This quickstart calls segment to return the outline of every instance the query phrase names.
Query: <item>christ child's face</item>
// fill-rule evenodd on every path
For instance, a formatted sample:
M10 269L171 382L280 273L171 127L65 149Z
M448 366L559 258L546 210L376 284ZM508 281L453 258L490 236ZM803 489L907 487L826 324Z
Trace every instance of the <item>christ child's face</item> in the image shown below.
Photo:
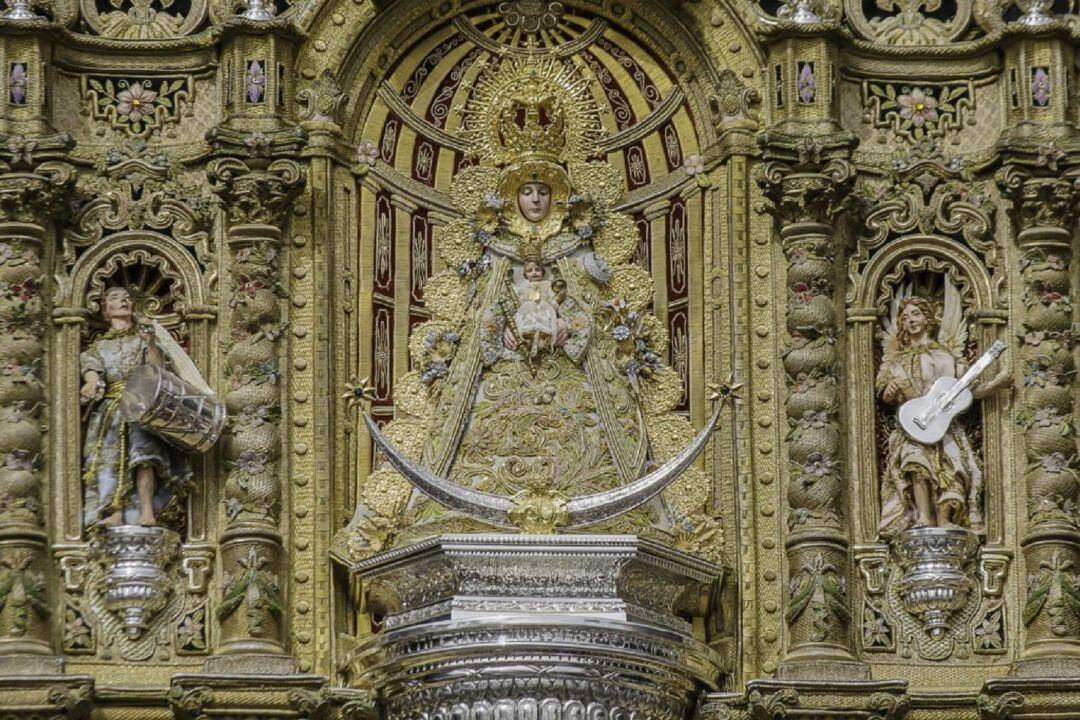
M524 217L531 222L536 223L543 221L548 215L551 203L551 189L547 184L538 182L530 182L521 185L518 191L518 203L519 209Z
M921 337L926 330L928 319L920 307L914 303L909 303L904 309L901 315L901 322L905 331L910 337L917 338Z
M538 281L543 279L544 275L544 269L541 264L533 261L527 261L524 265L523 270L523 274L526 280L533 281Z
M115 318L128 319L132 318L132 300L130 295L127 290L120 288L109 289L105 296L104 301L103 313L106 319L111 319Z

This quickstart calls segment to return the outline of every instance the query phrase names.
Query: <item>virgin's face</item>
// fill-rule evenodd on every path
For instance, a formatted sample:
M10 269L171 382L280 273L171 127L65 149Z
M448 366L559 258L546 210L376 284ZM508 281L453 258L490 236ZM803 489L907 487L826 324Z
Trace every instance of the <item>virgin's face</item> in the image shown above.
M927 318L918 305L910 304L905 307L901 319L905 332L912 337L920 337L926 329L927 323Z
M104 314L107 319L116 318L130 318L132 315L132 300L127 290L117 289L108 292L105 297L104 302Z
M531 222L537 223L543 221L549 213L551 201L551 190L547 184L535 182L522 184L518 191L518 203L519 209L524 217Z

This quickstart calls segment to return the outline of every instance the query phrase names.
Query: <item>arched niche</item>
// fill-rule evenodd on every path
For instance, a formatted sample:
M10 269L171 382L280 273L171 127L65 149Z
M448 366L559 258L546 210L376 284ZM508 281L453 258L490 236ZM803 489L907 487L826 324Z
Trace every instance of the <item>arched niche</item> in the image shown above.
M99 295L111 280L123 278L148 285L145 289L168 295L168 307L155 308L150 312L178 339L206 377L213 377L209 371L211 332L209 324L214 314L208 311L209 292L203 271L189 250L169 236L151 231L140 230L117 232L96 243L79 256L68 274L58 277L53 316L56 331L54 335L54 360L51 364L52 410L52 449L53 477L67 479L52 487L57 535L67 543L80 543L86 540L82 519L82 417L79 402L79 356L99 314ZM195 487L189 497L185 539L189 543L202 543L206 538L208 503L204 491L214 463L205 456L193 459L196 475Z
M423 295L424 280L444 268L433 247L443 225L455 214L448 192L454 173L470 160L460 134L460 113L481 70L499 58L542 51L573 65L591 82L591 92L602 109L607 136L601 145L602 156L622 173L626 191L620 207L634 216L641 236L637 261L651 272L656 283L653 310L664 321L671 339L670 364L680 371L688 388L681 410L699 423L704 421L705 289L702 255L718 238L713 197L688 170L687 159L705 154L720 134L716 100L721 76L753 91L759 80L750 69L760 65L762 54L741 20L718 6L707 13L688 11L678 18L662 4L649 2L567 2L554 27L530 36L499 11L499 2L430 3L408 0L382 12L363 12L362 31L348 22L359 13L329 4L310 23L321 49L302 48L298 57L300 72L311 78L320 64L333 72L349 98L341 123L347 140L361 148L359 178L354 191L342 190L355 205L355 228L343 251L348 277L357 279L345 301L360 309L353 324L338 330L351 364L338 370L343 382L352 376L372 378L376 386L373 414L385 422L393 413L392 383L408 370L407 341L410 328L430 317ZM370 468L371 451L365 437L343 466ZM342 487L348 497L355 493L355 477ZM707 157L702 169L716 165Z
M948 275L964 297L966 321L969 325L969 345L983 350L999 338L1002 322L997 306L996 290L985 265L971 249L953 239L934 235L909 235L889 242L866 263L861 274L854 279L853 298L846 313L850 331L847 346L849 382L854 389L847 410L852 430L848 446L853 470L853 533L857 543L866 546L878 544L878 524L881 508L879 455L877 445L877 401L874 389L881 320L888 316L892 294L910 273L926 272ZM992 396L981 401L981 421L984 432L982 453L984 482L985 542L988 547L1002 544L1005 530L1005 506L1002 494L1003 459L999 433L989 430L1000 427L1003 420L998 401Z

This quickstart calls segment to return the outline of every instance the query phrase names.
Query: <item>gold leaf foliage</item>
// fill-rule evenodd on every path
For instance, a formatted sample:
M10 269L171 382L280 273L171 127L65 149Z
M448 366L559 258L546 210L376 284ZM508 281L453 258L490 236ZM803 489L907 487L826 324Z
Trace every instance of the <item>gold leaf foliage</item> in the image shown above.
M685 515L692 518L701 515L709 496L709 485L708 478L705 472L695 465L683 471L679 476L663 493L664 499Z
M642 405L648 415L658 415L669 412L677 407L683 396L684 391L681 376L670 367L662 366L650 377L641 381L640 386Z
M424 287L425 306L430 309L437 320L456 322L463 318L467 303L467 287L453 270L448 270L437 273L429 278Z
M422 421L412 418L403 417L393 420L382 429L383 434L389 439L392 445L413 461L419 461L422 455L426 426Z
M429 399L427 389L421 381L419 372L413 371L402 376L394 383L394 395L395 409L420 420L426 420L430 415Z
M646 418L646 426L650 444L655 460L661 463L666 462L674 457L693 441L695 431L689 419L682 415L665 414L663 415L651 415Z
M613 265L619 265L629 262L634 255L639 241L637 226L631 217L622 213L614 213L608 216L605 226L593 237L593 247L607 262Z
M476 259L481 253L483 249L481 245L475 238L473 227L470 220L459 218L451 221L445 226L437 242L438 251L441 258L448 268L455 269L465 262Z
M654 314L649 313L641 316L641 335L649 344L654 351L661 355L667 352L669 341L669 333L663 321Z
M455 175L450 191L452 201L457 209L464 214L471 216L483 202L485 195L498 185L500 171L494 167L477 165L464 168Z
M575 188L584 189L590 198L599 206L605 209L615 206L622 198L624 191L624 185L620 172L607 162L589 162L571 166L570 172Z
M402 511L411 494L411 487L407 480L395 471L388 467L384 467L372 473L363 481L362 494L364 501L373 512L385 517L391 517Z
M604 289L603 295L605 299L613 301L622 299L629 308L640 312L646 309L653 300L653 280L650 274L644 269L636 265L620 265L612 268L610 281Z

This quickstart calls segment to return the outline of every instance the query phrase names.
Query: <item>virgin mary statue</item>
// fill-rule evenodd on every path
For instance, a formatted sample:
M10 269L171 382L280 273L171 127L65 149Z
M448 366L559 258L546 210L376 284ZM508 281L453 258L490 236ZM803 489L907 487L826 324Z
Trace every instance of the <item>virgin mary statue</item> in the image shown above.
M424 290L433 319L415 328L409 342L413 370L394 386L396 418L383 432L400 451L456 484L507 497L538 490L556 497L580 496L626 485L677 454L695 435L688 420L671 412L683 394L680 377L661 362L668 341L663 323L646 311L654 293L650 274L632 262L638 235L632 219L613 210L622 193L622 178L606 162L587 162L603 129L585 80L557 59L512 58L479 80L465 111L463 128L480 163L458 172L451 190L461 217L446 225L438 249L449 270L433 276ZM379 468L364 480L354 542L374 550L437 533L489 529L410 490L404 479L388 466ZM707 514L708 486L702 471L691 467L659 500L608 523L603 530L655 534L699 552L719 545Z

